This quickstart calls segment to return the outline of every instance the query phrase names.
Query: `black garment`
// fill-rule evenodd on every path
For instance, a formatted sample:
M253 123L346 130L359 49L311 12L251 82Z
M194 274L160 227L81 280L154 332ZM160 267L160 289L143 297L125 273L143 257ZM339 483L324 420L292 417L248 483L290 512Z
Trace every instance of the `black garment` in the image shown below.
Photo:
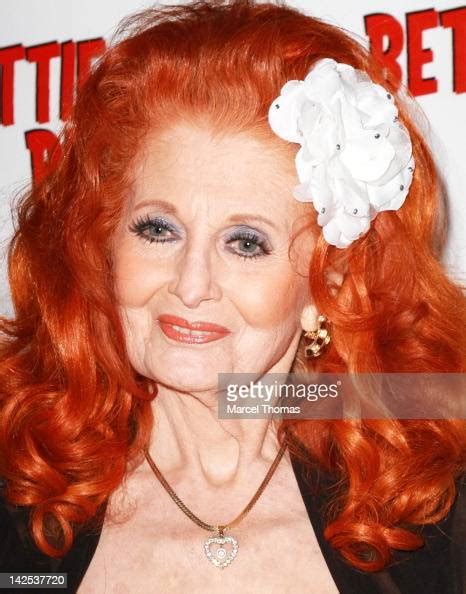
M396 563L383 571L374 573L361 572L346 564L323 537L323 522L322 511L325 506L332 483L332 478L322 471L308 472L296 458L292 456L293 469L311 522L326 562L338 589L343 594L466 594L466 476L458 481L458 495L448 516L436 525L427 525L420 528L426 542L424 547L414 552L395 552ZM17 508L8 504L1 496L0 501L0 572L21 572L25 573L52 572L66 572L68 576L68 589L21 589L1 590L0 593L62 592L75 593L85 574L97 547L100 536L101 524L97 530L82 532L76 536L73 547L63 559L52 559L40 553L31 540L27 527L28 512L26 508ZM155 585L154 593L158 593Z

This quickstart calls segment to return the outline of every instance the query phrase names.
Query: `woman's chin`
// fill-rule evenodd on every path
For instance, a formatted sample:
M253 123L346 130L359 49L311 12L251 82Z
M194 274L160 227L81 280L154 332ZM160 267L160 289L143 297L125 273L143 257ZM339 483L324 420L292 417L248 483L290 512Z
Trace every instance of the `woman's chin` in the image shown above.
M198 353L193 354L185 350L183 356L173 353L171 357L166 351L163 356L157 359L157 365L152 366L154 371L150 375L154 378L156 382L161 384L172 390L189 392L218 391L218 374L224 371L224 367L222 363L217 360L213 360ZM229 364L226 369L230 370Z
M165 370L170 370L170 374L176 370L179 370L180 374L194 374L198 377L203 377L215 375L216 380L218 372L227 372L232 370L232 354L230 349L226 349L217 342L203 345L184 345L180 346L176 345L164 345L154 344L151 355L151 359L154 363L154 368L161 368Z
M173 391L190 393L211 392L216 398L218 391L218 381L217 374L213 377L200 376L194 373L189 372L189 377L177 375L165 375L162 377L155 378L157 384L161 385Z

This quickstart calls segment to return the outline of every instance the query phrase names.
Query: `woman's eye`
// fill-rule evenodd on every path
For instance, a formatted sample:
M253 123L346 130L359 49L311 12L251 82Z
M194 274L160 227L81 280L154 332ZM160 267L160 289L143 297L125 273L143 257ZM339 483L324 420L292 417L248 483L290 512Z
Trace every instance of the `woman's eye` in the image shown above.
M174 227L162 218L158 217L152 217L148 214L139 218L130 225L129 230L144 240L150 243L166 243L176 241L179 237ZM251 230L237 230L228 238L227 243L230 246L235 246L229 248L232 253L244 259L254 259L269 254L271 249L266 240L257 233Z
M264 239L259 235L251 231L240 231L233 234L229 239L227 243L230 245L234 244L236 247L233 252L244 259L251 259L263 256L269 254L271 250Z
M156 242L159 243L171 242L177 239L173 236L176 232L173 226L168 223L163 219L158 217L151 217L148 215L141 217L131 224L129 230L150 243Z

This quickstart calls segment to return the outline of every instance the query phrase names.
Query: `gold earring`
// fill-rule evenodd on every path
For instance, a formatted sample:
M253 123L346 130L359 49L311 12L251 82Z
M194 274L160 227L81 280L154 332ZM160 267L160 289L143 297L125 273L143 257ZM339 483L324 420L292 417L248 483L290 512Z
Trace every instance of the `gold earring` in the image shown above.
M323 351L325 346L329 343L331 339L328 327L327 328L328 320L323 314L318 315L315 306L308 304L303 310L301 317L301 325L305 333L304 336L311 341L305 348L305 358L318 357Z

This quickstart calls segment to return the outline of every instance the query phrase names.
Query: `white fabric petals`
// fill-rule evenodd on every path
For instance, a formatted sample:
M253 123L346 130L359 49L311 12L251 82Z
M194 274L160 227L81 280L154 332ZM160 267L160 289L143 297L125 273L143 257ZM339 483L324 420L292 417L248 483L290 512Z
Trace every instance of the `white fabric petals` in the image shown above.
M317 62L303 81L291 80L283 86L279 97L272 102L269 111L269 123L273 131L281 138L301 145L295 160L297 173L300 184L293 189L293 195L299 201L312 202L318 214L317 221L322 228L325 240L336 247L345 248L368 231L371 221L380 211L399 209L407 196L415 168L410 137L406 129L398 120L398 111L392 96L380 85L373 83L365 72L357 70L348 65L326 58Z

